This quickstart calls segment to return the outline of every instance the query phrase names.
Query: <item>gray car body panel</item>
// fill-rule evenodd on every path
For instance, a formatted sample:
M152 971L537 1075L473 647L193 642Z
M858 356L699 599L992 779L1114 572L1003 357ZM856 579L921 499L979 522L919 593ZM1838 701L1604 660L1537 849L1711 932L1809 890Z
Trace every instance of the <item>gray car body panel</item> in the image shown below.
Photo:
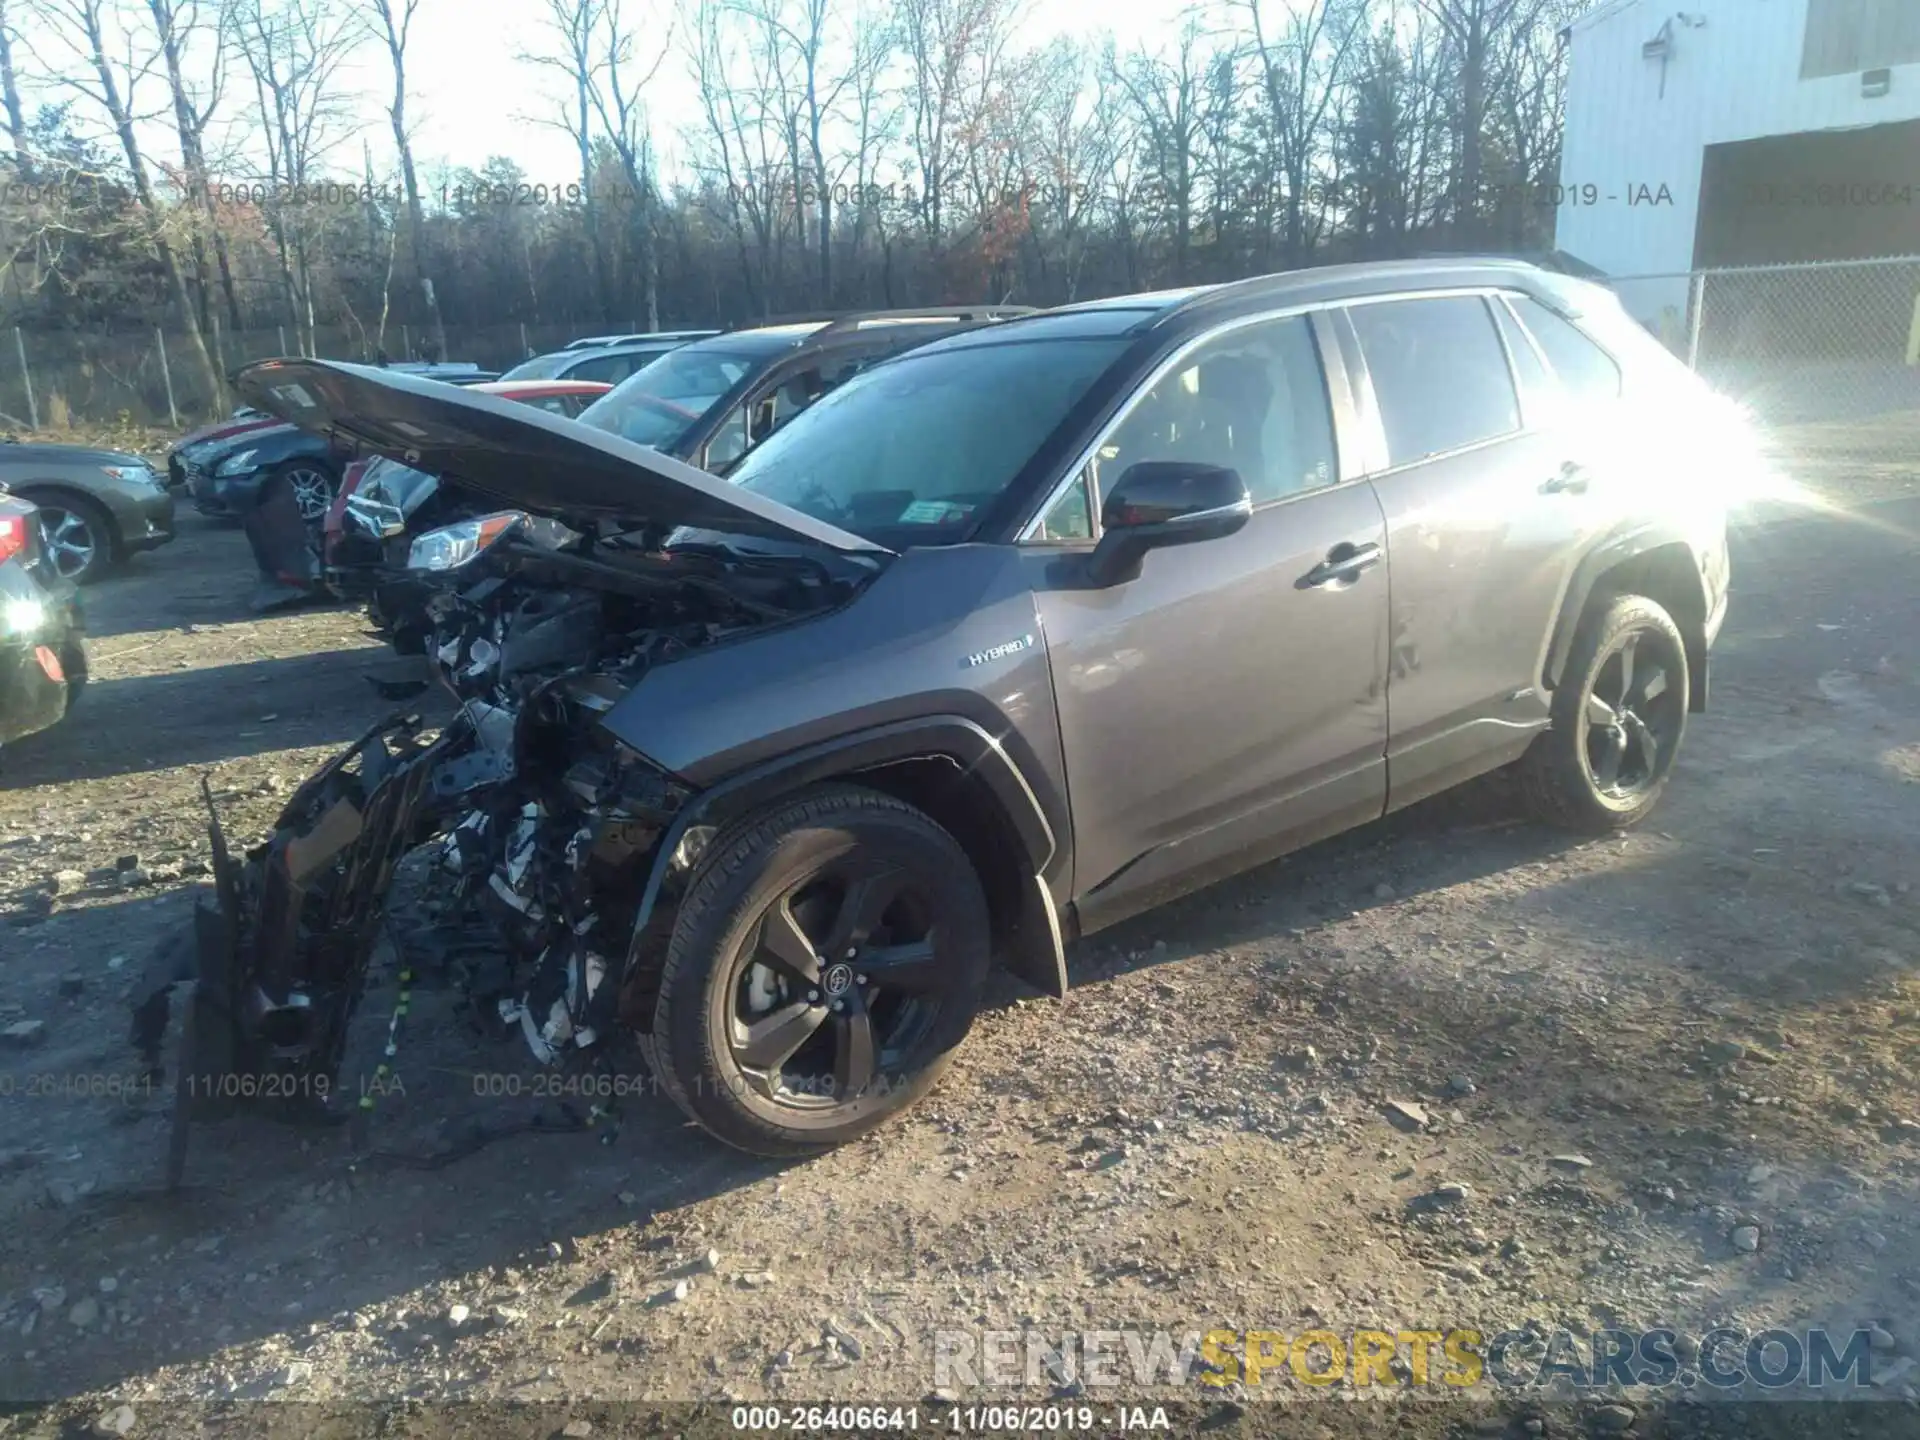
M909 550L895 559L849 603L829 614L698 651L648 672L601 722L612 735L700 789L788 754L903 722L939 715L968 722L994 739L1016 766L1048 822L1055 852L1028 858L1049 869L1059 901L1066 901L1071 880L1057 869L1060 840L1070 834L1053 689L1036 609L1030 555L1009 546L965 545Z
M110 541L120 554L158 547L174 539L174 499L164 486L164 474L155 471L160 488L122 480L106 473L106 467L155 469L145 457L89 447L55 444L0 444L0 484L27 499L57 504L61 496L82 496L105 511L114 529Z

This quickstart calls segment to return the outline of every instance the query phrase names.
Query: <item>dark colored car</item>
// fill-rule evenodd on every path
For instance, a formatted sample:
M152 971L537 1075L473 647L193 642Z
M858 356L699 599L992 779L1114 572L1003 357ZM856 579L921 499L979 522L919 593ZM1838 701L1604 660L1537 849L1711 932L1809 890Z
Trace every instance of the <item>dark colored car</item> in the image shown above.
M160 474L141 456L76 445L17 443L0 444L0 486L35 505L43 532L43 561L61 576L77 584L90 583L137 552L165 545L174 538L174 500Z
M184 484L197 511L216 518L245 519L258 504L270 481L283 483L304 521L318 528L337 493L349 456L320 438L270 416L261 421L236 416L180 442L169 456L169 473L175 484ZM397 373L463 386L493 382L495 375L470 364L410 362L381 367Z
M223 448L225 442L236 437L283 424L274 417L261 415L249 409L240 409L230 416L190 432L174 443L166 455L167 484L176 489L188 487L190 468L203 463L204 458Z
M87 681L87 664L81 611L75 587L56 572L43 549L40 519L32 503L0 491L0 746L55 725L65 715Z
M1583 832L1613 832L1646 819L1667 786L1690 714L1706 708L1708 654L1727 610L1726 500L1764 458L1737 413L1643 333L1608 291L1519 263L1457 261L1346 266L1070 307L957 334L871 367L755 447L725 481L647 448L496 400L313 362L255 368L242 382L249 401L378 454L421 456L507 507L418 537L411 564L440 578L430 656L457 709L436 733L405 715L377 726L303 785L268 840L230 863L183 959L165 959L135 1022L141 1046L158 1053L168 977L199 967L186 1072L216 1095L225 1069L333 1076L400 851L436 841L446 915L466 914L500 958L471 988L547 1065L593 1069L629 1026L661 1087L712 1134L760 1154L812 1153L868 1131L927 1091L969 1029L994 960L1055 995L1067 988L1066 944L1184 892L1506 765L1538 815Z
M948 335L1032 311L1025 307L952 308L866 312L723 332L707 340L683 344L578 413L582 422L722 473L749 448L858 371L885 358ZM414 602L422 591L417 579L388 571L368 609L375 628L407 654L424 644L427 623ZM435 491L434 521L454 519L456 504L471 514L484 504L456 487ZM404 560L408 538L421 527L408 516L405 527L386 536L386 552Z
M735 330L681 346L627 381L582 414L581 421L715 472L722 472L768 434L861 369L941 336L1033 312L1028 308L1003 306L862 312Z
M683 344L717 333L713 331L678 331L579 339L559 351L534 357L504 372L502 380L578 380L617 384Z

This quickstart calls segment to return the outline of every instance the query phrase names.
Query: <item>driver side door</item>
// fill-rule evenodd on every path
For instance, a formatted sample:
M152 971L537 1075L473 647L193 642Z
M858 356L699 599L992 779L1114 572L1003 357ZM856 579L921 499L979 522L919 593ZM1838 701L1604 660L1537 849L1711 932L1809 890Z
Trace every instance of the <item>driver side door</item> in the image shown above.
M1075 900L1083 929L1093 930L1270 856L1381 815L1386 795L1388 605L1384 516L1369 484L1340 468L1328 376L1312 320L1296 315L1232 324L1185 347L1149 377L1094 449L1071 488L1045 513L1027 552L1051 661L1073 817ZM1256 506L1245 526L1229 537L1149 552L1137 577L1100 590L1079 584L1084 549L1098 539L1100 506L1127 468L1142 461L1183 461L1234 468ZM1333 370L1338 395L1345 396L1345 371Z

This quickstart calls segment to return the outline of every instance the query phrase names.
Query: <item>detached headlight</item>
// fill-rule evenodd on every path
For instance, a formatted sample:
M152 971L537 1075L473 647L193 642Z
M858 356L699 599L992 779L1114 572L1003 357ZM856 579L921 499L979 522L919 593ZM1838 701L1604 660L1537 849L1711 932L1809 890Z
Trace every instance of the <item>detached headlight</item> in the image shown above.
M23 598L6 601L4 609L4 621L6 630L11 634L23 636L35 634L46 622L46 611L44 605L36 599Z
M429 572L447 572L463 567L503 537L525 523L529 517L522 511L502 511L461 522L424 533L415 540L409 550L408 569Z
M254 462L258 453L258 449L247 449L219 463L215 469L215 474L221 476L231 476L249 472L254 466Z
M358 493L348 497L344 507L344 517L353 521L367 534L378 539L386 539L405 534L406 518L398 508L381 500L368 497Z
M120 481L153 489L164 489L165 485L160 476L148 465L143 464L135 466L102 466L103 472Z

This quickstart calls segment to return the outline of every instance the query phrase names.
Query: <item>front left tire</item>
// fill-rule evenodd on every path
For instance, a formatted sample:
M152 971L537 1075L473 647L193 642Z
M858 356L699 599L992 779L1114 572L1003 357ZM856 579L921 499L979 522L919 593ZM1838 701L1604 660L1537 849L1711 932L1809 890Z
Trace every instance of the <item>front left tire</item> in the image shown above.
M820 1153L864 1135L909 1108L937 1082L971 1027L984 988L991 947L988 905L965 849L926 814L890 796L850 784L805 791L717 835L681 903L661 975L646 1057L668 1094L690 1117L727 1144L758 1155L790 1157Z
M340 475L328 464L313 459L295 458L273 467L262 480L260 495L264 501L273 486L286 486L302 519L312 531L318 532L341 484Z
M17 492L37 506L45 559L61 577L77 585L93 583L119 562L114 526L105 508L82 496L65 493L36 492L30 489Z

